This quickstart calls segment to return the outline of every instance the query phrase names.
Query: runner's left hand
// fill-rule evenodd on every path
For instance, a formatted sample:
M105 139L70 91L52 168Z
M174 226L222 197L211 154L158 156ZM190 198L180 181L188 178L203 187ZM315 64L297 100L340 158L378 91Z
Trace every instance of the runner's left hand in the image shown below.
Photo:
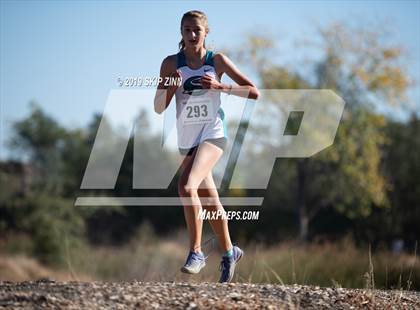
M201 83L203 88L206 89L220 89L221 85L221 83L211 76L206 74L201 79Z

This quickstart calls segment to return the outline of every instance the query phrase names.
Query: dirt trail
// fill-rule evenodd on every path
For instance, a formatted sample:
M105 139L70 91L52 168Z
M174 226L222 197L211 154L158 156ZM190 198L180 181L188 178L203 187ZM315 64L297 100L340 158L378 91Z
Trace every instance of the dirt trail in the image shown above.
M358 290L295 285L291 286L281 285L236 283L227 284L207 283L179 283L109 282L58 282L46 280L19 282L0 282L0 308L40 308L90 309L109 308L117 309L130 308L162 308L171 309L175 308L190 309L216 308L221 309L231 308L246 309L380 309L420 309L420 292L403 291Z

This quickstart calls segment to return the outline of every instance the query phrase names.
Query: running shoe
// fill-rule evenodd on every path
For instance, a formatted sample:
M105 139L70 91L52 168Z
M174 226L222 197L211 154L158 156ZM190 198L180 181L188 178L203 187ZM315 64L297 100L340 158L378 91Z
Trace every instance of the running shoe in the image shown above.
M222 283L230 282L232 280L234 273L235 267L238 262L242 257L244 253L239 247L235 246L232 247L233 255L231 256L222 256L222 260L220 266L221 276L219 282Z
M199 273L201 269L205 266L205 258L203 253L196 253L192 251L190 251L185 264L181 269L182 272L190 274L195 274Z

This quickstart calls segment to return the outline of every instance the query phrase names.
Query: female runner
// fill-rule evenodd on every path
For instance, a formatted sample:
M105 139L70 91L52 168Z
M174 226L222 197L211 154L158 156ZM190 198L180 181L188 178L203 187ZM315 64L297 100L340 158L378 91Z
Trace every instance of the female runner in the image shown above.
M201 250L201 242L203 221L198 215L202 207L210 212L220 212L224 213L212 175L212 169L222 155L227 142L227 133L223 122L224 118L224 113L220 106L220 92L255 99L259 97L259 91L249 79L239 71L233 63L223 53L213 53L205 48L205 39L209 32L207 16L203 12L197 11L189 11L182 16L181 23L181 31L182 39L179 44L179 52L164 59L161 66L160 75L162 81L158 86L154 102L155 111L160 114L166 109L175 94L176 99L177 129L178 145L180 153L184 156L181 167L181 174L178 185L178 191L184 206L184 213L190 240L190 251L185 264L180 270L185 273L196 274L205 266L205 257ZM239 247L232 245L229 233L227 219L221 216L209 221L224 253L221 263L221 274L219 282L230 282L233 277L235 266L244 253ZM164 80L169 77L182 78L182 85L165 86ZM238 85L228 85L220 83L224 72Z

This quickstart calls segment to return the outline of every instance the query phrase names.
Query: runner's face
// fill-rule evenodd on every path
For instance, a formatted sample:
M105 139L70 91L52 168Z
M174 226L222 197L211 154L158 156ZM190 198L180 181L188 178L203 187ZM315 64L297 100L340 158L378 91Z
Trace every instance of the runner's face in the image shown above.
M183 23L181 31L182 37L184 41L186 47L199 47L203 46L205 37L207 36L207 33L205 27L201 24L199 19L195 18L187 18Z

